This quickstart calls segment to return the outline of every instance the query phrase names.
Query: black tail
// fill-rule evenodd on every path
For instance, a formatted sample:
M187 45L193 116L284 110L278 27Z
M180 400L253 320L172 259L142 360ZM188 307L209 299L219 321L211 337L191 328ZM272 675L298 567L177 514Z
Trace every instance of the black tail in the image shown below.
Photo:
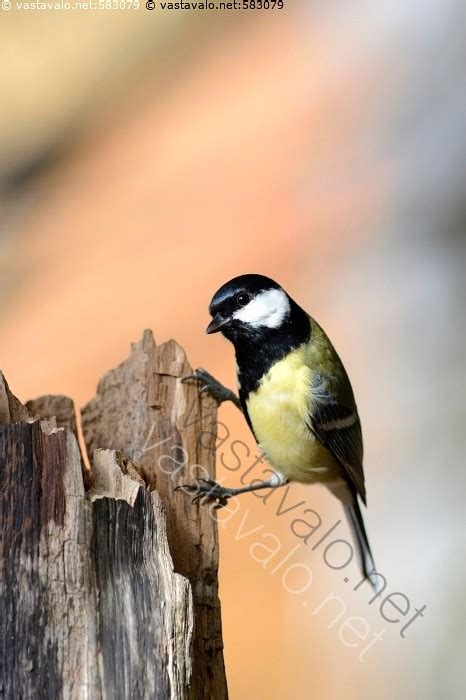
M352 505L344 505L347 515L358 549L361 568L364 576L368 579L375 591L378 589L378 576L371 576L372 573L376 571L375 565L364 524L362 515L356 494Z

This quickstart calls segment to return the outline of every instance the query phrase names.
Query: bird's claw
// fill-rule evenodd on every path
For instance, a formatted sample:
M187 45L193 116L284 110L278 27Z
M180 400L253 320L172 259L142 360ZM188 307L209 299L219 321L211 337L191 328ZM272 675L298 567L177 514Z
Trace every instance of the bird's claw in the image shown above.
M224 402L230 400L235 402L236 397L232 391L224 386L209 373L202 368L197 368L193 373L182 378L182 382L193 380L200 382L201 384L200 394L208 393L217 403L219 405Z
M195 484L182 484L176 487L175 490L181 490L190 495L192 495L192 503L201 502L203 506L208 503L215 502L214 510L220 508L226 505L231 495L225 487L223 487L214 480L198 477Z

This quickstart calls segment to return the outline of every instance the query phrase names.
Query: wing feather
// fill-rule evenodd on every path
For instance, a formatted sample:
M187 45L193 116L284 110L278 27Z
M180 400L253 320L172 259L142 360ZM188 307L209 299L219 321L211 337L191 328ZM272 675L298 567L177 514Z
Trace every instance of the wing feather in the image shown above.
M365 504L366 498L363 468L363 444L361 424L354 400L348 401L351 405L346 405L336 398L330 388L332 384L332 378L320 372L314 375L312 408L308 426L318 439L335 457L345 470L351 483ZM352 391L345 373L340 381L348 382L349 388L345 386L344 396L352 398Z

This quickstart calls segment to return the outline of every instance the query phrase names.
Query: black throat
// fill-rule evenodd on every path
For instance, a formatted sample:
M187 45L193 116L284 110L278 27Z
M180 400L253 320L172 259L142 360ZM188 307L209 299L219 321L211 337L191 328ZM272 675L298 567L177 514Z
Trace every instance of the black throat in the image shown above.
M311 325L310 318L303 309L290 298L290 312L279 328L260 327L256 329L248 328L247 332L233 329L224 333L227 338L234 344L238 369L238 378L240 386L240 399L243 405L250 392L255 390L262 378L276 362L283 358L291 351L310 339L311 331Z

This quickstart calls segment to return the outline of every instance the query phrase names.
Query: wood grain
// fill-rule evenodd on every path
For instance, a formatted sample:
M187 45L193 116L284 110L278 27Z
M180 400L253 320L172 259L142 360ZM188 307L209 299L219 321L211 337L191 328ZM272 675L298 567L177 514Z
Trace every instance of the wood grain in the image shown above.
M133 461L151 490L156 488L165 506L168 542L176 571L189 579L193 589L194 611L193 669L190 698L227 698L227 691L224 667L220 606L218 595L218 536L216 522L210 510L191 503L184 493L173 491L178 484L192 481L195 474L214 477L217 407L215 401L207 396L200 396L197 383L182 383L181 378L193 372L182 349L173 339L157 347L151 331L145 331L140 342L133 344L129 358L102 378L98 386L96 397L82 409L82 427L89 455L97 448L117 449Z
M227 698L223 658L217 576L218 558L217 527L208 510L193 506L184 494L172 491L178 482L191 479L190 467L214 475L216 405L211 399L200 399L197 387L179 381L191 370L181 349L173 340L157 349L151 333L146 332L124 363L101 379L96 397L83 410L84 436L92 452L93 488L85 489L73 404L67 397L42 397L22 406L0 374L1 570L3 586L0 605L0 694L5 698L123 698L140 699Z

